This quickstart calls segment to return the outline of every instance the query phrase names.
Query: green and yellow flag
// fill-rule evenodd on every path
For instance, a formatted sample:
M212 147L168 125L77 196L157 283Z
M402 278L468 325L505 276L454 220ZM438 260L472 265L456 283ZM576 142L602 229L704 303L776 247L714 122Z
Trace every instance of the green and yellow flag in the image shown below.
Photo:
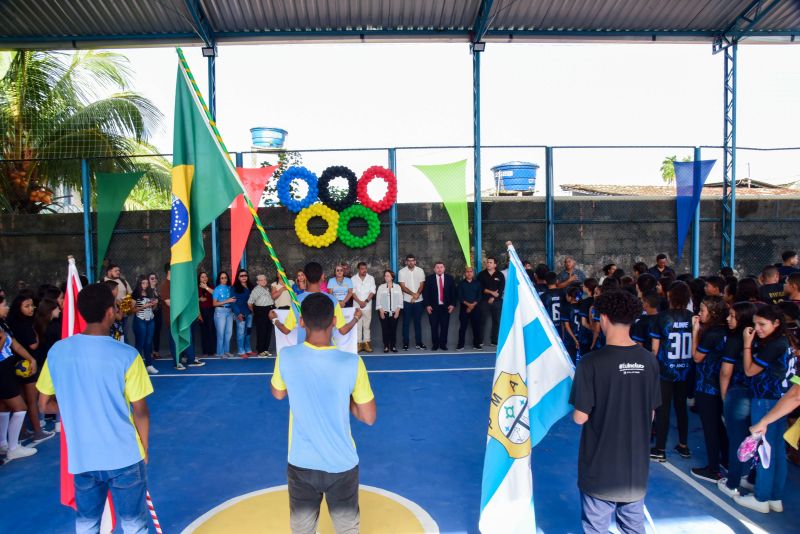
M191 326L199 314L197 267L204 257L203 229L228 208L234 199L244 191L234 166L224 149L221 140L210 122L202 97L181 54L177 77L175 106L172 184L171 227L171 266L170 311L171 331L178 352L174 356L179 362L179 354L188 347L191 337Z

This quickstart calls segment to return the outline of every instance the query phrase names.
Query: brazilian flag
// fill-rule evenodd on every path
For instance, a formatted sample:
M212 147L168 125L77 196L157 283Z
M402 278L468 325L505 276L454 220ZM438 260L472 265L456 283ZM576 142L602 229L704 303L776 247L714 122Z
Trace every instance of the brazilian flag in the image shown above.
M176 85L172 182L171 227L171 265L170 310L171 331L177 350L176 361L190 343L191 326L199 314L197 268L204 257L203 230L228 207L236 197L244 191L235 168L223 148L221 140L210 123L202 97L192 82L191 73L179 63Z

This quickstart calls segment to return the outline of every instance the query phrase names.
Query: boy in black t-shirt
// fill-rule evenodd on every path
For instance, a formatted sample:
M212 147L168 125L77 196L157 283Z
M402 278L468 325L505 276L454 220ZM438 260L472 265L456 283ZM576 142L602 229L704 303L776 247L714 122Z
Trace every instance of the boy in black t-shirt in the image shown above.
M778 269L773 266L768 266L763 269L761 275L762 285L759 289L759 299L768 304L777 304L784 300L785 293L784 288L784 284L781 283Z
M582 523L584 532L608 532L612 515L616 515L618 529L625 533L645 533L643 501L646 493L650 462L648 455L651 425L655 410L661 403L658 365L653 355L634 342L629 335L630 326L641 313L641 306L634 296L624 291L608 291L598 297L595 302L601 328L606 338L606 346L583 357L576 369L570 401L575 408L573 420L582 427L578 461L578 481L582 502Z
M563 290L557 287L557 273L553 272L548 272L545 278L547 285L547 290L542 297L542 302L549 316L559 333L562 333L561 320L561 309Z
M596 278L588 278L584 281L582 292L584 298L578 303L577 312L580 323L580 327L578 332L579 348L580 354L585 355L590 351L592 345L594 333L591 326L590 311L594 301L594 294L598 284Z
M565 296L566 301L561 310L562 334L562 339L567 350L575 364L580 360L579 343L577 335L580 325L580 318L577 307L582 288L578 285L572 285L567 288Z
M659 311L660 297L655 291L651 291L643 296L642 302L644 314L639 316L631 327L631 338L648 351L652 351L652 340L650 336L650 331L651 323L656 317Z
M793 273L787 277L784 287L785 300L800 305L800 273Z

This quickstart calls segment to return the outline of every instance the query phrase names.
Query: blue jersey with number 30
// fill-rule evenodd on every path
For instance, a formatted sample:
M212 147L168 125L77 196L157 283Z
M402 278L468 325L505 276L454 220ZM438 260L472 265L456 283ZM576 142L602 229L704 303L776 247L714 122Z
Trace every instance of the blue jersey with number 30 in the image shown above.
M650 337L655 340L659 340L659 347L657 358L659 363L661 379L666 381L681 382L686 380L692 361L692 313L687 310L676 310L672 309L659 313L651 323L650 332Z

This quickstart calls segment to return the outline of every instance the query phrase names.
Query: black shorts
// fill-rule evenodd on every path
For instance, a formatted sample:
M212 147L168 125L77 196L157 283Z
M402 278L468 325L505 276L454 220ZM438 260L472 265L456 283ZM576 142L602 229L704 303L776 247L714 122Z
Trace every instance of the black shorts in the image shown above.
M20 395L20 383L15 371L15 365L21 359L17 356L13 356L0 362L0 400L4 400L11 399Z

